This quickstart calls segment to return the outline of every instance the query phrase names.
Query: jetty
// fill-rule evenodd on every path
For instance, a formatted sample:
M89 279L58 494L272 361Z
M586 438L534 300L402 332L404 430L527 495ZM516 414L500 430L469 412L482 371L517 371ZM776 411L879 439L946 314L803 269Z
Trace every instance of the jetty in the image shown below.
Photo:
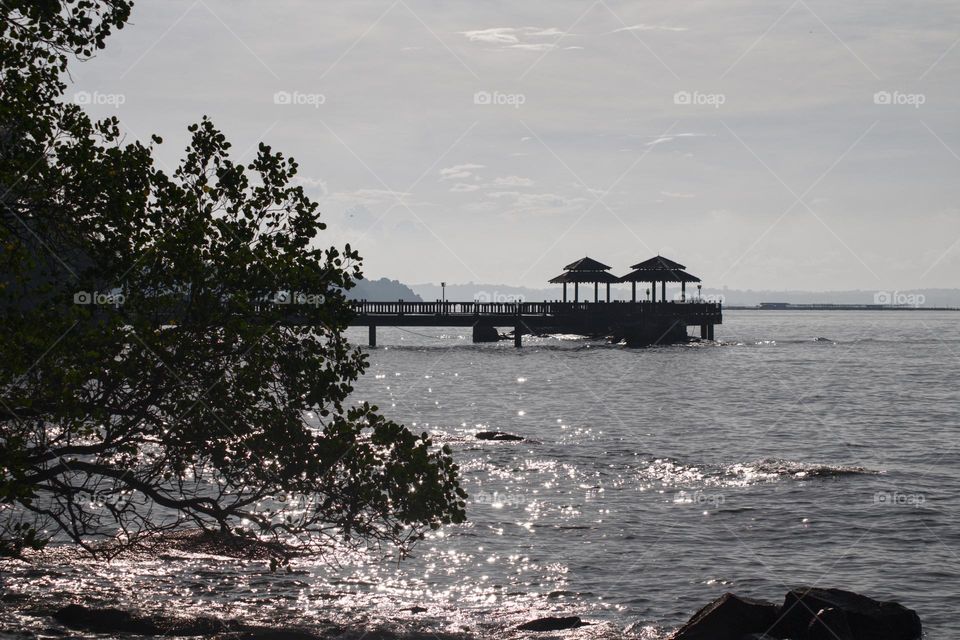
M371 347L377 345L377 327L410 327L445 326L471 327L474 343L499 341L501 328L511 329L515 347L522 347L522 335L571 334L609 338L635 347L686 342L692 339L687 327L699 327L699 340L714 340L715 325L722 324L722 305L718 302L703 301L698 296L687 299L686 284L701 281L685 271L685 266L660 255L632 266L628 275L618 277L609 272L610 267L588 257L567 265L562 273L549 282L563 285L563 300L536 302L462 302L442 300L429 302L411 301L380 302L363 300L351 302L354 313L351 326L368 326L368 342ZM611 284L631 283L631 299L611 301L610 296ZM580 300L580 285L593 284L593 300ZM667 299L667 283L680 285L679 294L672 300ZM649 285L642 299L637 299L637 283ZM605 299L600 299L599 284L605 284ZM572 284L572 301L567 295Z

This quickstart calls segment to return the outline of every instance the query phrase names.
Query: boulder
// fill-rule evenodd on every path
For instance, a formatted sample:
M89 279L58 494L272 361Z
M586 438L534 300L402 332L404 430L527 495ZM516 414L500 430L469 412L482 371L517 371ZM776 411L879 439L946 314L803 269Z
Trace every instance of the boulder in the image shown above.
M112 608L89 607L75 604L60 608L54 615L55 619L68 628L98 633L164 637L180 637L214 636L221 640L322 640L322 636L304 629L263 627L256 625L248 625L235 620L223 620L207 617L184 618L138 613Z
M778 621L771 633L774 637L801 640L916 640L922 637L921 623L917 613L895 602L881 602L859 594L838 589L827 589L806 587L790 591L787 595L778 615Z
M683 626L671 636L671 640L739 640L745 636L767 632L777 621L778 605L739 597L731 593L726 593L700 610Z
M475 438L482 440L505 441L524 441L523 437L503 432L495 431L485 431L475 434Z
M517 627L518 630L539 632L555 631L581 627L589 624L584 622L577 616L571 616L567 617L549 617L541 618L522 624Z
M134 635L157 635L192 636L209 635L229 630L229 624L214 618L203 618L185 619L139 614L113 608L96 608L73 604L60 609L54 614L54 618L63 625L73 629L80 629L103 633L124 633Z

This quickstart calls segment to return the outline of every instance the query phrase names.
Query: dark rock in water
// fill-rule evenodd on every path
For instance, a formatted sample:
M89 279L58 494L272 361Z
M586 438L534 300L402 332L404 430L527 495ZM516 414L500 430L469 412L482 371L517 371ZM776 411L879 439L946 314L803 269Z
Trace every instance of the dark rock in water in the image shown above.
M136 613L113 608L96 608L73 604L60 609L53 615L56 620L67 627L99 633L122 634L149 636L215 636L223 640L322 640L321 636L305 630L276 628L247 625L235 620L222 620L208 617L180 618Z
M93 608L74 604L59 609L54 616L57 621L70 628L106 633L126 633L136 635L158 635L191 636L208 635L228 631L230 626L227 622L212 618L178 619L178 618L144 615L113 608Z
M216 636L218 640L324 640L324 637L307 631L294 629L279 629L267 627L251 627L241 631Z
M500 339L500 335L496 327L480 325L473 326L473 342L477 343L498 342Z
M475 434L475 438L482 440L505 441L523 441L525 438L515 435L497 431L485 431Z
M803 588L789 591L781 608L778 621L771 634L779 638L790 638L798 640L819 640L826 637L835 640L916 640L922 637L921 623L917 613L895 602L882 602L851 592L838 589Z
M671 640L740 640L745 636L755 633L762 633L770 629L777 620L778 606L771 603L741 598L731 593L727 593L697 612L687 623L671 636Z
M403 609L403 611L412 612L410 613L417 614L427 612L428 610L427 608L419 606L414 606Z
M811 640L848 640L854 637L846 619L845 613L841 610L833 608L827 608L819 611L813 618L808 625L805 637Z
M522 624L515 628L519 630L541 632L562 630L586 626L588 623L583 622L578 616L572 616L568 617L551 617L541 618Z

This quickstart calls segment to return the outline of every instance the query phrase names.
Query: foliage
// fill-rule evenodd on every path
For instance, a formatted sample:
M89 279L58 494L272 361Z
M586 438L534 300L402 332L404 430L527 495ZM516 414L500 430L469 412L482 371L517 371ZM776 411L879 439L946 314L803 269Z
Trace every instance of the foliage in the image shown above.
M130 17L129 0L23 1L2 3L0 22L0 310L4 326L0 342L0 554L14 554L65 535L94 553L138 543L147 533L189 526L273 539L315 550L335 540L355 544L389 542L406 549L427 528L464 520L464 496L450 451L383 417L373 405L348 406L352 385L367 367L366 356L343 338L351 311L343 294L361 274L355 249L316 246L323 229L317 207L293 181L298 164L263 144L247 166L229 160L230 143L208 118L190 127L191 141L177 170L168 175L153 164L156 135L149 144L122 142L117 118L94 122L77 106L62 101L69 59L90 57Z

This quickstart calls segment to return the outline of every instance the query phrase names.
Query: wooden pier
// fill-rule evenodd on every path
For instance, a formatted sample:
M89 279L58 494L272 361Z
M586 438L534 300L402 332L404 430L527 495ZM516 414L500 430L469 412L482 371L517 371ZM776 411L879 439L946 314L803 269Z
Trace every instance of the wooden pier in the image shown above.
M354 314L351 326L368 326L370 346L376 346L376 327L381 326L446 326L473 327L473 342L493 342L499 339L498 328L513 329L514 346L521 347L523 334L541 335L555 333L565 333L624 340L629 344L639 346L683 342L688 340L688 326L700 327L700 339L714 340L714 326L722 323L722 312L720 303L695 301L669 302L534 302L496 303L443 301L431 302L400 302L356 301L352 303Z
M369 327L369 346L376 346L376 326L472 326L474 342L494 342L500 339L499 327L512 328L515 347L522 346L522 335L564 333L624 340L631 346L641 346L687 342L689 326L699 326L701 340L714 340L714 326L722 323L721 304L698 299L686 300L686 285L700 282L699 278L685 271L684 265L659 255L629 267L633 270L622 278L609 273L610 267L587 256L565 266L564 271L549 282L562 285L563 301L497 303L436 301L432 302L378 302L358 301L353 303L354 317L350 325ZM631 301L611 301L611 284L630 283ZM593 303L579 301L579 286L593 284ZM667 301L667 283L680 285L679 300ZM637 300L637 283L651 285L646 291L648 300ZM599 284L605 285L605 301L600 301ZM568 287L573 284L573 302L568 302ZM661 297L657 301L658 284Z

